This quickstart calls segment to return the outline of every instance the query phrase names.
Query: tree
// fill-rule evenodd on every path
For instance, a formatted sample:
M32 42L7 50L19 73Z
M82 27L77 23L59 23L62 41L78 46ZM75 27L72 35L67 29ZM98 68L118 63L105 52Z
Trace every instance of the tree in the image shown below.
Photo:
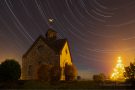
M135 65L132 63L130 63L130 66L126 67L125 66L125 70L124 75L126 79L131 80L135 79Z
M121 57L118 57L118 60L113 72L111 76L111 79L114 80L123 81L124 79L124 75L123 74L125 71L124 64L122 62Z
M50 75L51 65L45 64L46 65L41 65L38 70L37 75L38 73L38 79L42 81L49 81L50 79Z
M130 83L131 83L132 88L135 88L135 64L133 63L129 63L131 64L127 67L125 67L125 70L124 75L126 79L127 82Z
M93 75L93 79L95 82L99 82L100 80L100 79L99 75Z
M51 82L52 81L59 81L61 76L61 70L60 66L53 66L50 71Z
M104 73L100 73L99 75L101 79L101 81L105 81L106 77Z
M75 66L74 65L70 65L66 64L65 67L65 71L64 69L65 75L65 79L66 81L75 80L75 78L77 75L77 70Z
M9 59L5 60L5 61L1 63L0 68L0 80L3 81L16 80L18 80L20 78L21 74L21 68L18 62L12 59Z
M93 75L93 80L96 82L103 82L105 79L105 75L102 73L101 73L97 75Z

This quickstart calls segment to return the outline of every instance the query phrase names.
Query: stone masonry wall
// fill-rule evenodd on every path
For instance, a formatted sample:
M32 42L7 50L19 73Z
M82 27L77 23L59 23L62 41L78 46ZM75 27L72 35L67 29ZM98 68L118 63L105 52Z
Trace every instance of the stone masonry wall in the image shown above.
M42 64L49 64L56 65L60 65L60 57L61 56L57 55L56 54L51 48L47 46L45 42L41 39L37 42L37 43L26 56L22 58L22 79L26 80L33 79L31 80L36 80L37 78L37 70L41 63Z

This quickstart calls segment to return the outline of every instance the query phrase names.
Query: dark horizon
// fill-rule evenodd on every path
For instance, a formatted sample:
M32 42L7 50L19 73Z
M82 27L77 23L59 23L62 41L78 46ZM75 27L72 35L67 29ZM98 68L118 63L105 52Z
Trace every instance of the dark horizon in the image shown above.
M135 7L135 1L131 0L74 0L0 0L0 42L1 40L0 47L0 60L3 61L7 58L13 58L17 60L21 63L22 56L33 43L39 35L44 35L50 26L48 23L48 18L53 18L55 21L51 27L58 32L59 36L63 38L67 38L69 42L72 57L74 63L78 69L80 73L104 73L110 75L114 67L117 62L117 56L121 56L125 65L127 65L134 60L135 56L135 12L134 13Z

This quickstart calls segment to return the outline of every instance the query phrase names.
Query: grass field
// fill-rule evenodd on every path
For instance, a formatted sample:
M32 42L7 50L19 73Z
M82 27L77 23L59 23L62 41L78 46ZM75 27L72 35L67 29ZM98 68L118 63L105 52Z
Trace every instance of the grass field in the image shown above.
M107 82L106 84L104 83L100 83L92 81L77 81L67 82L63 81L59 82L52 82L36 81L11 81L13 82L8 82L0 83L0 89L53 89L57 90L62 89L69 89L67 90L76 89L86 89L84 90L90 89L94 90L98 89L103 90L114 90L118 89L123 90L131 90L132 88L133 87L123 85L124 84L118 84L117 82L117 84L113 82Z

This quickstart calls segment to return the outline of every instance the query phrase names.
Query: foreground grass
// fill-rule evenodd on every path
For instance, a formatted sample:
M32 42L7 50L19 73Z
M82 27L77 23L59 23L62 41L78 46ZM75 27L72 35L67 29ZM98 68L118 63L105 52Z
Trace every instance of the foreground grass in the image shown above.
M69 89L67 90L72 89L90 89L94 90L96 89L107 90L112 89L110 90L114 89L113 90L117 89L128 90L129 86L128 88L124 86L118 86L114 85L114 82L108 82L111 84L105 85L102 83L100 83L92 81L77 81L67 82L63 81L57 82L52 82L36 81L23 81L19 80L21 81L16 81L0 83L0 89Z
M80 89L80 88L84 89L93 88L97 88L97 86L95 85L96 84L91 81L80 81L66 82L62 81L64 82L48 82L34 81L29 81L25 83L22 87L24 89L36 89L34 88L43 89Z

